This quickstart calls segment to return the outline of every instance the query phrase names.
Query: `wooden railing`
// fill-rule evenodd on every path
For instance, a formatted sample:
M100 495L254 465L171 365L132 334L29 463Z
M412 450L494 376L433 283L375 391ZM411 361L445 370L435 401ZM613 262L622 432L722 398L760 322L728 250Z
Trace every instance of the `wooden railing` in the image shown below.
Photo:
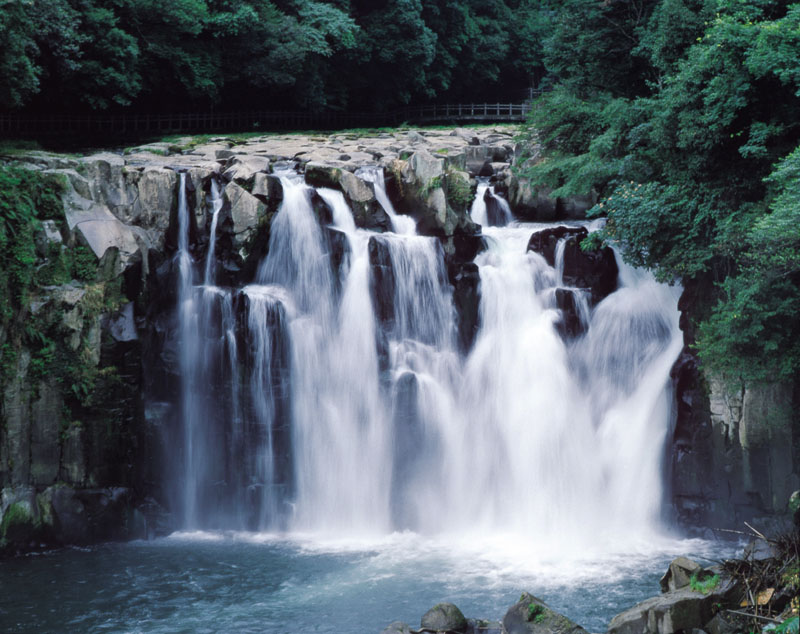
M339 129L361 127L395 126L402 123L422 124L426 123L493 122L520 122L525 120L531 107L529 103L484 103L480 104L453 104L410 107L384 113L343 113L335 112L315 113L292 111L257 111L230 113L87 115L28 115L22 114L0 115L0 137L8 138L87 135L91 136L138 137L156 134L216 132L240 132L298 129Z

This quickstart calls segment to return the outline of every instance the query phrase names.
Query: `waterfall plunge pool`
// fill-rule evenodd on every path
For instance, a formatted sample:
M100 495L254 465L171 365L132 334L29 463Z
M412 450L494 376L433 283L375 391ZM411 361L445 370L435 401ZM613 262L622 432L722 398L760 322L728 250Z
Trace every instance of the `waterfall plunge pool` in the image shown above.
M589 551L557 553L514 536L425 538L413 533L396 533L380 538L325 539L310 535L279 536L261 533L185 532L154 540L55 551L0 562L0 629L5 632L257 632L281 634L377 634L393 620L403 620L416 628L423 613L439 601L456 603L468 618L500 619L523 591L531 592L591 632L604 632L612 616L659 591L658 580L674 557L686 554L706 564L734 554L734 545L719 542L660 538L626 544L626 550L615 555Z

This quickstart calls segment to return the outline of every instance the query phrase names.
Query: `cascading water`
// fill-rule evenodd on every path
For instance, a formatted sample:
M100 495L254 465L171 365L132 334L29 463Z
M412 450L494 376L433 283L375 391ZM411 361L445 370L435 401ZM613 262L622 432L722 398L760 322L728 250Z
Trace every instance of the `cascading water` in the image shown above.
M211 179L211 186L212 219L209 234L209 245L206 259L204 275L204 284L207 286L213 284L213 280L215 260L215 255L216 237L219 214L223 205L223 200L216 179Z
M232 469L223 473L233 525L347 534L408 528L425 533L514 533L534 536L542 548L572 548L579 542L598 545L622 530L640 535L658 528L661 499L661 452L670 417L669 370L681 346L675 291L620 263L619 288L591 310L587 296L574 289L584 333L571 341L559 335L556 289L563 286L563 247L556 247L556 268L525 248L535 227L517 224L484 228L489 248L476 259L481 279L480 327L472 351L464 357L456 345L456 320L440 242L416 234L413 226L383 235L357 229L341 192L312 188L286 173L281 178L285 198L271 228L269 253L260 266L255 284L241 290L232 306L229 292L207 285L201 300L193 300L181 255L185 376L186 448L185 520L188 527L199 522L198 501L212 499L200 489L216 486L203 470L214 461L209 425L226 428L223 455ZM197 423L199 412L221 409L195 396L205 380L203 365L216 357L226 356L229 407L237 421ZM223 325L216 349L203 334L230 307L230 315L247 310L239 337ZM473 205L473 220L486 220L486 200L497 195L483 182ZM313 195L329 208L332 225L322 227L315 213ZM380 170L362 170L382 193ZM210 293L224 305L211 310ZM510 219L503 210L496 224L506 225ZM400 217L387 207L393 223Z
M504 226L512 222L513 216L509 204L503 197L496 194L494 188L485 180L479 180L477 187L477 191L476 196L471 207L470 214L473 221L485 227L490 226Z
M410 217L397 214L387 194L386 189L383 169L377 166L366 166L356 170L356 175L361 177L365 181L373 183L375 195L377 200L389 217L391 222L393 231L398 234L409 235L416 235L416 222Z

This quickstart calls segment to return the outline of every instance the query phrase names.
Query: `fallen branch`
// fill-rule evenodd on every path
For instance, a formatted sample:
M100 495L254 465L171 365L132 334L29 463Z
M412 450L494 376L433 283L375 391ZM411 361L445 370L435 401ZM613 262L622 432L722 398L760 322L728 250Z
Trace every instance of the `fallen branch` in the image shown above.
M757 536L765 541L769 543L776 543L772 540L768 538L760 532L747 522L745 520L744 524Z
M771 618L758 615L747 612L729 609L725 609L726 612L738 615L748 617L779 624L783 622L782 621Z

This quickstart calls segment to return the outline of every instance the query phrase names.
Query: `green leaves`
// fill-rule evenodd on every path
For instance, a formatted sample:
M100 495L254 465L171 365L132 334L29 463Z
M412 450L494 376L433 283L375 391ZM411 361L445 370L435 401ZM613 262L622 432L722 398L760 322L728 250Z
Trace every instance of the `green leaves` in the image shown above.
M609 217L602 236L623 246L627 260L654 270L660 279L695 281L707 290L693 314L707 317L699 324L697 346L704 363L722 373L751 378L791 378L800 368L800 221L800 151L796 147L800 132L800 4L787 5L766 0L665 0L640 4L645 23L621 12L620 3L596 4L581 0L561 0L545 61L558 82L555 90L539 100L531 116L528 140L541 143L544 155L525 171L537 184L552 187L556 196L595 190L603 197L592 213ZM601 65L628 46L618 38L637 40L629 52L645 64L644 70L632 61L607 73ZM585 33L589 24L618 22L617 31L598 38L604 27Z

